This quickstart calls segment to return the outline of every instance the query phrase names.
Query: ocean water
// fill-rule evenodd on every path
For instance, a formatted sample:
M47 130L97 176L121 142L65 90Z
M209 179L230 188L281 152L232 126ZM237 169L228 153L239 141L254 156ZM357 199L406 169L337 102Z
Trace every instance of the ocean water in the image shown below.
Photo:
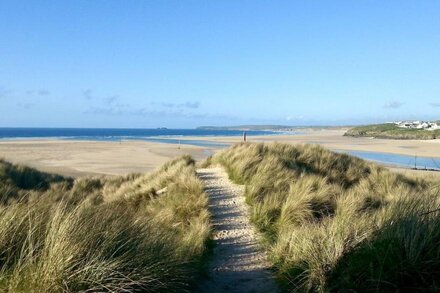
M380 163L387 165L408 168L414 168L415 166L419 169L426 169L440 170L440 158L418 157L405 155L395 154L376 152L358 151L354 151L338 150L338 152L342 152L364 159Z
M194 129L117 129L81 128L0 128L0 139L15 139L38 138L53 138L79 140L89 140L112 141L135 139L156 140L174 139L176 142L181 137L196 136L242 136L244 131L234 130L216 130ZM248 136L263 135L275 135L280 132L267 131L246 131Z

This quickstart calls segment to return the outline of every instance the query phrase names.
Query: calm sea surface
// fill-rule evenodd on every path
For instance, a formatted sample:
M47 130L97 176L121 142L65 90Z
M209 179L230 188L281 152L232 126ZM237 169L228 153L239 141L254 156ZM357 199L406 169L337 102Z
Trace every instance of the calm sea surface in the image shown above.
M104 129L64 128L0 128L0 139L16 139L39 138L56 138L61 139L84 140L113 141L136 139L162 142L174 143L178 142L180 138L191 136L239 136L243 135L243 131L235 130L215 130L193 129ZM246 131L248 136L263 135L273 135L280 134L280 132L264 131ZM204 142L195 140L186 142L192 144L202 143Z
M56 138L79 139L106 140L137 139L147 137L173 137L196 136L239 136L243 135L243 131L233 130L213 130L191 129L107 129L90 128L86 129L82 128L0 128L0 138ZM246 131L248 135L272 135L277 134L277 132L267 131Z

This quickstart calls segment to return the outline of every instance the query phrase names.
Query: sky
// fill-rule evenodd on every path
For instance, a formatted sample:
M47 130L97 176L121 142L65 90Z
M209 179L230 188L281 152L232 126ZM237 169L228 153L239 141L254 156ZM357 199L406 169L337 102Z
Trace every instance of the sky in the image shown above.
M206 125L274 124L293 125L352 125L408 119L427 120L440 119L440 1L400 1L330 1L188 0L122 0L118 1L106 0L44 1L0 0L0 127L31 127L188 128Z

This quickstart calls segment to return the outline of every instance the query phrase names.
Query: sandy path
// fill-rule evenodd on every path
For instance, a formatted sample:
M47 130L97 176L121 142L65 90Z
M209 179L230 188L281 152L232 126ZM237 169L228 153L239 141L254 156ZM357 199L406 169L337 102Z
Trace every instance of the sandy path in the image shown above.
M273 279L266 256L259 246L255 229L250 222L246 203L243 195L244 187L231 183L222 168L210 168L197 170L199 178L204 182L209 199L209 207L212 217L214 232L213 240L215 244L212 259L209 265L209 277L199 286L200 292L275 292L279 291Z

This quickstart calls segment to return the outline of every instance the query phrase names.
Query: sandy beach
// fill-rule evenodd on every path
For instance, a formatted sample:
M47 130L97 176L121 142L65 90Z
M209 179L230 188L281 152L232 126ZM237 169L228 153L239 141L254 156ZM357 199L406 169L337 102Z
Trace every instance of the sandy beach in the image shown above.
M207 156L202 147L184 145L180 146L171 144L155 143L140 141L111 142L105 141L79 141L57 140L7 140L5 141L0 141L0 158L3 158L10 162L22 164L47 172L60 174L75 177L89 175L121 175L136 172L150 172L170 159L186 154L192 155L196 159L201 159Z
M0 141L0 157L12 162L27 165L43 171L76 177L87 175L118 175L136 172L150 172L172 158L185 154L189 154L197 160L201 160L220 149L210 146L196 146L184 144L180 145L156 142L136 141L125 141L119 142L97 141L61 140L52 139L48 140L42 139L38 140L6 140ZM314 130L306 129L301 134L289 135L259 136L248 136L248 141L261 142L270 142L274 141L295 144L301 144L305 143L318 144L333 150L352 150L391 153L412 156L416 155L436 158L440 158L440 140L428 141L375 139L367 138L344 137L345 129L338 129ZM242 141L242 137L184 137L180 140L190 140L207 141L232 144ZM410 174L427 174L432 172L411 171L406 169L393 168L398 171ZM440 172L433 172L436 176Z

